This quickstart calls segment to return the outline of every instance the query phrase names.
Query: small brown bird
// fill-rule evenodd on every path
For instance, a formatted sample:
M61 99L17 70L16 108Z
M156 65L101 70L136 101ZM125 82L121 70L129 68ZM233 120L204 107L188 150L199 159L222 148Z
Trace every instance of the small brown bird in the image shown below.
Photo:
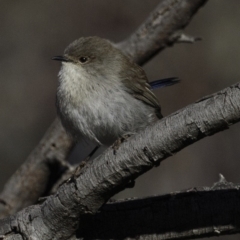
M154 122L158 119L162 118L160 105L149 84L144 70L118 49L114 47L110 41L97 37L82 37L69 45L64 52L64 56L57 56L52 59L62 61L62 66L59 75L59 84L57 92L57 110L63 125L76 139L84 136L100 145L110 145L117 139L126 134L133 134L143 129ZM152 85L154 88L176 84L179 80L175 78L154 81Z

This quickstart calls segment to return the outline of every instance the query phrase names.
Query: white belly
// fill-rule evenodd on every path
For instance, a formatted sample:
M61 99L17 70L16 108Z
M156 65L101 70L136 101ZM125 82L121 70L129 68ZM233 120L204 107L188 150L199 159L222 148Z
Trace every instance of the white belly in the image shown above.
M134 133L144 128L156 119L154 108L145 104L141 101L135 98L130 94L126 92L118 79L114 79L114 76L110 79L88 79L85 75L82 79L70 78L74 74L65 71L64 74L60 72L60 84L58 89L57 98L58 112L65 128L77 139L83 136L100 144L109 145L113 143L118 138L127 133Z

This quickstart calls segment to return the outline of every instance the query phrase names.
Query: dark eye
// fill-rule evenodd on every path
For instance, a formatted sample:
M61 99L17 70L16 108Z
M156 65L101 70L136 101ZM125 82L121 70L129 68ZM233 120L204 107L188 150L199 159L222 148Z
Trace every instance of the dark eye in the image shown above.
M82 64L83 63L87 62L88 58L86 57L80 57L79 60Z

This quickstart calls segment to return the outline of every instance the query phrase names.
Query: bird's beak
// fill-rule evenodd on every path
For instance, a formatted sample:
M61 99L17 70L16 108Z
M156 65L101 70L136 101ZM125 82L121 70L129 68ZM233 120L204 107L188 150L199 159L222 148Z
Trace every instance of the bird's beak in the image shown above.
M71 62L71 61L68 57L64 56L55 56L51 59L54 60L55 60L63 62Z

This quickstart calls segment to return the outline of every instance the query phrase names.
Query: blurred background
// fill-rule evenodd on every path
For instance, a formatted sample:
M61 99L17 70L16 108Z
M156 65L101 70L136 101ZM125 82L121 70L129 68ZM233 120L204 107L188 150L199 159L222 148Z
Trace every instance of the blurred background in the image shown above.
M68 44L79 37L95 35L117 42L126 38L138 27L158 4L160 0L124 0L118 1L106 0L102 1L92 0L60 0L56 1L50 0L35 1L31 0L9 0L0 2L0 148L0 188L26 158L39 141L56 116L55 101L55 96L57 84L57 75L60 67L60 63L52 61L51 56L60 55ZM203 41L192 44L177 44L173 47L166 49L144 66L145 70L150 81L167 77L178 77L182 79L180 84L167 88L154 91L161 103L162 111L165 116L192 103L203 96L216 92L239 81L240 77L240 46L239 14L240 0L211 0L195 15L191 23L184 31L190 35L203 37ZM135 187L115 196L120 198L161 194L198 186L210 186L217 181L220 173L224 175L228 181L239 183L240 153L240 134L239 123L228 130L204 139L189 147L163 162L159 167L154 169L138 179ZM236 235L220 239L236 239ZM72 157L79 157L76 150Z

